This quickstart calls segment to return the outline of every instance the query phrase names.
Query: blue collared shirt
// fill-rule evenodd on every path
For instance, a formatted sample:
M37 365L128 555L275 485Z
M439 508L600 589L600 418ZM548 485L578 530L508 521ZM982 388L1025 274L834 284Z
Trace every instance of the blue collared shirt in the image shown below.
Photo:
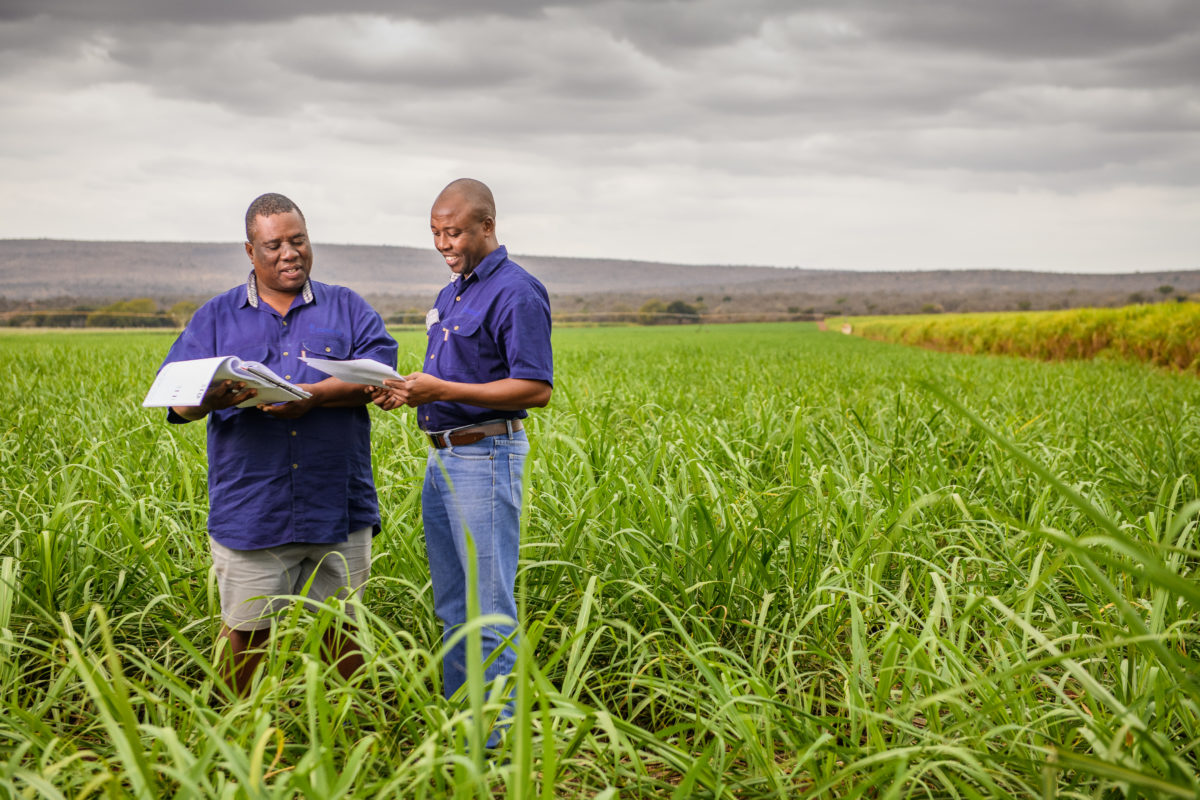
M439 319L428 330L428 344L422 371L449 381L468 383L485 383L506 378L540 380L552 384L553 372L550 307L547 291L540 282L509 258L505 247L501 246L486 256L468 277L458 276L438 294L435 304ZM417 407L418 423L425 431L439 431L489 420L527 417L527 411L501 411L459 403L439 401Z
M315 408L295 420L277 419L252 407L221 410L208 415L209 534L231 549L254 550L290 543L333 543L346 541L348 533L370 526L378 533L380 518L371 469L369 416L366 408ZM308 281L284 317L258 298L253 272L248 283L217 296L200 308L171 348L163 363L229 355L260 362L293 383L315 383L329 377L299 360L302 354L336 359L368 358L395 367L397 347L380 317L361 297L347 288ZM170 422L187 421L169 410Z

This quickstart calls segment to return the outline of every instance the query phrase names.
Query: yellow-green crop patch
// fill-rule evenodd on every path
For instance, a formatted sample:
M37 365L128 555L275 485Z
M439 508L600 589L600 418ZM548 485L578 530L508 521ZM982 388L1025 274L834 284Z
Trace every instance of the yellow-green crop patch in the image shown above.
M1107 308L1028 312L981 313L849 319L855 333L868 338L896 342L954 352L1008 354L1051 360L1100 358L1119 358L1137 360L1172 369L1195 373L1200 371L1200 303L1165 303L1111 309Z

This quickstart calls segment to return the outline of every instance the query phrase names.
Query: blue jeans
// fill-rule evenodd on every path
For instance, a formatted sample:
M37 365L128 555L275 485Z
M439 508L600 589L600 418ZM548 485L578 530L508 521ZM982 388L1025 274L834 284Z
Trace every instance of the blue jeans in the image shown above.
M524 430L485 438L474 444L429 450L422 499L423 521L436 613L443 624L444 641L467 619L467 584L468 568L465 534L468 529L475 544L477 563L477 589L481 613L503 615L515 623L517 616L514 588L519 549L519 523L522 494L522 473L529 446ZM513 625L495 625L482 629L482 651L485 662L495 650L497 655L484 672L485 681L511 673L517 657L514 650L505 640L513 635ZM444 654L443 685L447 699L466 681L466 648L464 639Z

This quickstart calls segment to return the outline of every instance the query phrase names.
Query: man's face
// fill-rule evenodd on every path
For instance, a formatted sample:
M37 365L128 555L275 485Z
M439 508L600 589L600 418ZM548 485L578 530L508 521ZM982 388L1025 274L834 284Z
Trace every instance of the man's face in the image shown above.
M284 294L299 294L312 268L312 252L305 223L298 212L292 211L273 215L256 217L252 229L252 241L245 243L246 251L251 259L259 288Z
M431 212L431 231L433 235L435 248L441 253L452 272L466 276L497 246L494 237L494 221L490 216L480 220L476 211L465 198L452 194L439 197Z

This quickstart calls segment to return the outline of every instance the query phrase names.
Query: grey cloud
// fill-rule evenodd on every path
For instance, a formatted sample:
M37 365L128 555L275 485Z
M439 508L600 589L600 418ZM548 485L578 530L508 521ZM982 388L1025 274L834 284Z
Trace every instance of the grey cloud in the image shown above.
M1151 136L1101 134L1079 129L1044 127L1040 128L986 131L972 130L931 131L903 140L890 139L885 145L890 148L895 162L911 169L916 168L1011 174L1028 177L1110 170L1120 166L1127 172L1163 157L1165 152L1156 153L1151 144L1168 144Z
M30 19L7 21L0 20L0 75L9 75L39 71L45 71L50 67L94 56L104 48L105 35L91 26L80 23L63 23L51 25L44 22Z
M627 38L650 53L668 56L677 51L701 51L747 38L761 38L771 30L790 29L793 39L807 51L835 48L858 39L893 43L901 49L928 48L1022 58L1063 59L1102 58L1156 46L1196 32L1200 25L1200 5L1190 0L908 0L893 3L876 0L813 0L800 4L786 0L623 0L583 5L577 16L597 21L618 36ZM881 62L876 67L885 71L890 65Z
M1200 22L1200 5L1190 0L1038 0L921 0L884 4L858 0L849 6L862 18L865 27L880 36L951 49L1030 58L1062 59L1067 58L1109 57L1115 52L1151 46L1195 29Z
M962 107L967 118L998 120L1009 126L1042 127L1062 126L1085 127L1096 131L1160 133L1186 133L1200 129L1200 108L1189 91L1176 89L1146 91L1121 87L1114 88L1078 89L1060 85L1030 84L986 91Z
M282 26L246 24L226 29L211 27L180 29L159 24L124 27L115 39L107 33L90 34L63 52L90 47L102 52L104 71L86 71L91 80L144 82L160 97L214 103L238 113L260 116L308 110L345 112L434 129L468 130L467 120L492 113L514 125L574 130L611 105L631 104L660 89L665 79L657 64L633 48L591 29L551 31L544 26L497 19L462 33L450 23L397 22L377 17L353 17L327 20L303 19ZM69 57L54 66L60 72L73 75ZM570 117L556 111L557 104L577 106Z
M207 27L182 34L158 25L147 25L124 31L121 39L110 46L109 57L122 71L120 78L144 84L163 100L211 103L237 113L255 117L299 113L309 94L304 77L291 74L278 63L264 57L263 26L243 26L227 32Z
M1135 86L1180 87L1194 89L1200 84L1200 29L1151 47L1141 49L1115 59L1104 72L1109 81L1115 84Z
M300 23L294 33L306 46L273 46L270 56L282 65L322 81L349 84L366 83L410 87L431 93L447 90L461 90L477 94L513 89L519 92L569 95L582 93L593 99L643 93L653 81L654 63L621 44L588 30L558 29L545 23L531 24L498 17L463 30L450 23L401 24L382 18L362 18L335 24L338 35L329 36L329 23Z
M527 17L540 14L546 4L538 0L506 0L502 5L486 0L406 0L399 11L394 0L342 0L334 5L324 0L202 0L87 0L7 0L0 8L0 20L16 20L40 17L105 24L117 21L134 24L149 23L167 23L183 25L221 25L251 22L283 22L309 16L327 17L363 13L404 18L435 19L459 18L497 13L500 8L507 17Z
M466 96L505 91L510 106L549 111L545 124L566 131L584 128L603 115L604 126L640 117L647 126L751 127L742 118L830 126L884 126L942 115L1004 113L1002 104L978 101L998 85L1136 86L1166 72L1181 76L1200 56L1197 46L1182 50L1165 43L1097 64L1075 60L1051 69L1037 62L1010 61L986 54L989 43L1026 47L1022 30L1046 27L1043 36L1099 34L1097 48L1119 41L1140 42L1168 33L1171 14L1189 17L1180 3L1159 2L1134 34L1122 34L1117 23L1138 15L1118 3L971 3L918 0L898 6L858 2L810 4L797 11L791 2L657 1L580 3L551 7L534 21L514 22L489 3L458 3L444 13L479 13L471 25L419 19L434 3L405 6L409 20L386 14L296 19L288 24L182 27L131 22L103 29L112 61L166 95L222 103L249 113L277 111L270 89L281 84L310 104L362 102L365 108L456 106ZM208 4L127 2L97 4L112 15L154 5L165 15ZM568 106L592 103L593 113L567 118L551 113L556 100ZM372 28L399 31L417 26L420 37L390 41ZM609 115L620 102L650 101L639 113ZM1089 8L1097 21L1082 34L1071 27ZM210 11L217 20L243 6L220 3ZM541 13L543 4L525 2L515 13ZM49 10L88 7L51 1ZM372 3L355 0L348 8L373 9ZM286 5L301 15L317 7ZM944 38L954 40L941 49L928 47ZM60 36L58 49L71 46Z
M662 0L658 2L625 1L608 3L586 10L585 15L612 32L614 36L630 40L649 53L687 49L701 49L722 44L756 33L764 23L764 10L762 2L723 3L718 0Z

